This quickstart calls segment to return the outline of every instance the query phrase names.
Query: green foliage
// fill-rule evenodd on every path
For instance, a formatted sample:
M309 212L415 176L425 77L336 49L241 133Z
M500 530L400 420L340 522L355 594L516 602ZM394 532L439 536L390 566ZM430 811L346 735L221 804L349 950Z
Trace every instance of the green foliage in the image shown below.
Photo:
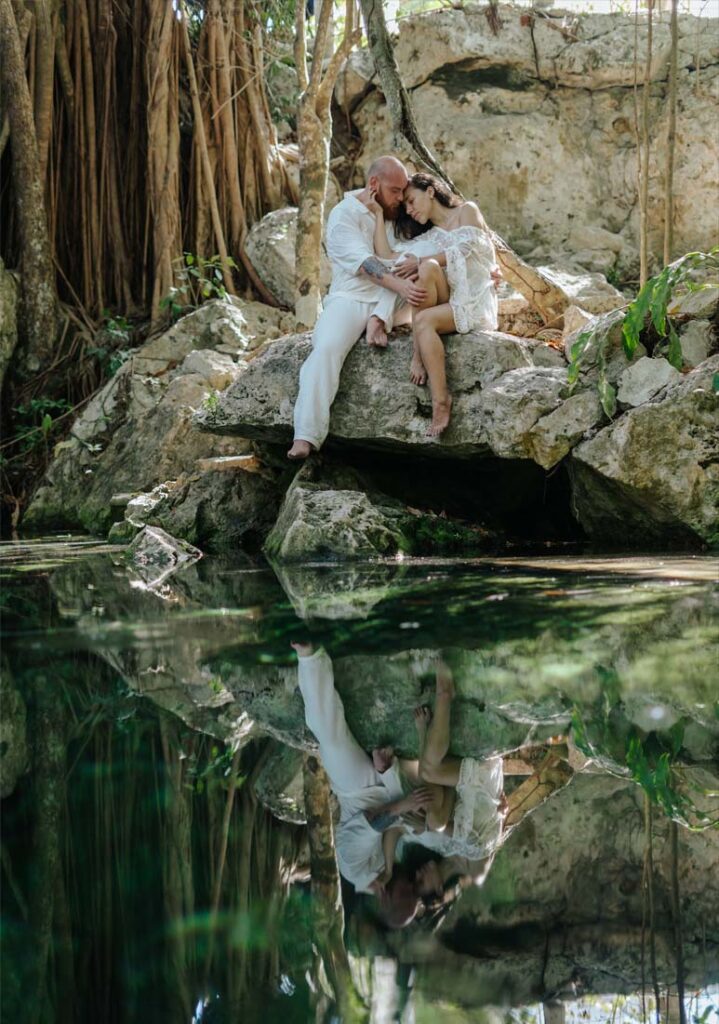
M669 338L667 359L677 370L682 368L682 355L679 337L668 310L671 296L680 284L686 283L691 290L699 290L704 286L692 284L688 279L691 272L698 268L719 268L719 247L714 247L709 253L699 252L689 253L667 266L657 275L647 281L627 310L622 328L624 349L627 355L632 359L648 317L660 338Z
M59 420L72 407L68 401L42 397L30 399L27 403L14 407L16 429L12 440L18 444L18 454L27 454L42 445L46 445L50 435Z
M104 323L100 337L106 337L109 342L108 346L101 344L86 348L86 354L97 359L105 377L112 377L117 371L132 354L130 346L133 328L129 320L123 316L119 315L113 316L108 309L103 310Z
M698 787L689 787L681 782L682 767L679 763L685 725L682 720L663 733L652 732L646 735L633 726L624 742L624 763L630 777L667 816L692 831L700 831L719 827L719 821L710 818L698 808L688 789L700 791ZM610 737L611 722L608 714L600 715L599 729L593 729L593 740L590 740L588 731L579 709L575 706L572 713L572 732L576 746L588 757L602 756L617 736ZM608 695L604 694L604 703L606 712ZM705 797L718 795L701 791Z
M719 268L719 246L707 252L693 252L687 254L668 266L648 281L625 311L616 311L596 319L578 335L572 346L568 376L569 392L573 390L591 353L595 353L598 376L597 388L604 412L610 419L616 414L616 391L607 378L607 353L612 343L612 328L618 316L622 317L622 345L629 359L633 359L642 335L650 323L660 339L668 339L666 358L677 370L682 368L682 353L680 339L669 311L672 294L682 284L692 291L700 290L705 286L692 283L688 276L696 269ZM714 388L719 387L715 381Z
M208 258L186 252L174 262L176 266L175 277L178 283L160 302L160 308L167 309L173 322L186 310L196 308L204 301L217 298L224 299L228 296L223 283L223 262L220 256L216 254ZM228 267L236 269L237 263L229 256L225 262Z

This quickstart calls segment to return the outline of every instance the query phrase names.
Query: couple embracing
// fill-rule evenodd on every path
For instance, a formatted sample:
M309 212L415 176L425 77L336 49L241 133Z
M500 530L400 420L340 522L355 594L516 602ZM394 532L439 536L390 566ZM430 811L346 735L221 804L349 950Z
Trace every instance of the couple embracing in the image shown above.
M330 407L335 397L344 360L364 332L371 347L385 348L391 328L411 321L415 344L409 374L413 384L430 386L433 415L428 434L438 437L449 425L452 399L447 387L442 334L497 328L496 284L500 280L490 235L477 205L452 193L442 181L422 172L409 177L402 163L391 155L377 158L369 169L365 189L347 193L329 215L326 231L326 248L332 267L332 283L313 335L311 353L300 371L300 386L294 414L294 442L287 455L292 459L303 459L322 446L329 429Z

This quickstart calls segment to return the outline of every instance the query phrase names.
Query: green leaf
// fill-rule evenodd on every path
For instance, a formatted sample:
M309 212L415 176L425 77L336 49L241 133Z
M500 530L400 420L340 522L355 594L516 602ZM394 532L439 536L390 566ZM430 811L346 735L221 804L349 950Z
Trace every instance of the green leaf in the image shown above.
M41 429L44 436L47 436L52 427L53 421L51 416L46 413L42 418L41 425Z
M616 390L605 378L598 383L598 390L601 404L604 411L608 418L612 419L616 412Z
M676 370L681 370L683 363L683 356L680 339L672 322L669 319L669 344L667 354L667 360Z
M191 266L195 263L195 258L193 254L189 253L185 253L185 261L187 266Z
M713 375L712 382L712 389L715 394L719 394L719 372Z

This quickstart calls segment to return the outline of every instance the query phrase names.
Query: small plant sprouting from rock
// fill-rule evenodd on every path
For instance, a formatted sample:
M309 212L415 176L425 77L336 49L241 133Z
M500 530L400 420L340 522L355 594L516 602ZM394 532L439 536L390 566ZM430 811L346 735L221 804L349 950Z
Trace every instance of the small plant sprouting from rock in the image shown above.
M222 260L218 254L206 258L186 251L182 256L173 261L176 267L174 276L178 284L170 289L169 293L160 301L160 307L168 311L173 322L188 309L196 308L209 298L226 299L228 293L223 283ZM235 270L238 264L229 256L223 263Z
M210 415L215 416L219 407L219 392L213 390L204 398L202 405L203 409Z
M624 313L622 324L622 345L628 358L634 358L643 331L651 324L660 339L668 339L666 358L679 371L682 367L682 353L680 340L670 312L671 297L678 286L685 285L689 291L699 291L707 286L690 281L690 274L697 269L719 269L719 247L714 247L708 252L693 252L686 254L667 266L657 275L649 279ZM607 378L607 349L610 342L610 333L607 329L607 316L595 320L590 327L580 333L572 346L568 380L571 392L576 384L587 354L597 341L596 360L598 372L598 392L605 414L611 419L616 411L616 390Z

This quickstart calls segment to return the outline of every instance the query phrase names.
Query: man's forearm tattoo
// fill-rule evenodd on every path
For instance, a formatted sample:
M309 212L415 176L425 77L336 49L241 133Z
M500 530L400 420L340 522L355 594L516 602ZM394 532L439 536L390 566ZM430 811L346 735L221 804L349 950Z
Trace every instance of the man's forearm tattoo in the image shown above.
M374 256L370 256L361 265L361 269L369 276L379 280L387 273L387 267L383 264L381 260Z

